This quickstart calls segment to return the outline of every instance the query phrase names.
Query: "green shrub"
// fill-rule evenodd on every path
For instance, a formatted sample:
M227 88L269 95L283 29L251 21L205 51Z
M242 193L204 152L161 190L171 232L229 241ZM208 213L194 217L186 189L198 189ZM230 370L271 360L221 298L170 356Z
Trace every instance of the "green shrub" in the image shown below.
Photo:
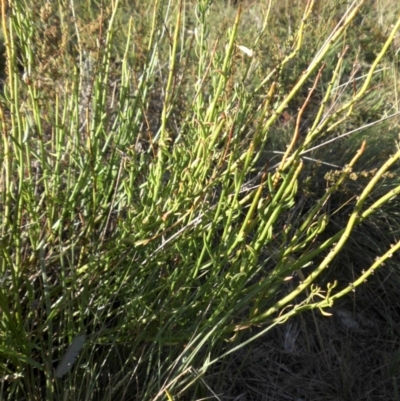
M93 2L82 3L75 10L62 1L57 6L45 1L36 9L27 1L17 0L2 18L7 61L5 86L1 106L2 147L0 272L1 344L2 398L31 400L86 399L196 399L209 391L202 377L216 362L246 344L241 335L246 332L247 342L301 312L318 309L325 315L333 303L358 287L400 248L399 241L387 247L349 284L321 281L357 228L374 218L384 205L392 204L400 189L393 169L400 155L390 132L376 146L375 151L384 143L392 153L375 161L376 170L358 167L370 141L354 140L350 153L342 150L335 137L380 119L390 111L385 102L373 104L396 75L384 73L394 62L385 58L399 28L400 20L383 33L377 49L347 49L346 42L358 39L354 19L362 17L363 1L342 10L338 22L333 1L321 10L312 0L275 24L282 26L272 45L269 30L275 9L260 10L258 33L241 25L242 10L239 6L227 32L213 29L213 5L207 0L193 4L153 2L141 6L152 11L149 28L141 25L139 14L128 20L117 2L96 14ZM347 190L356 195L350 208L334 224L327 203ZM341 153L340 160L327 152L318 157L320 170L307 164L330 139ZM314 25L327 27L322 41L315 40ZM288 17L293 31L282 43ZM359 187L349 188L359 176L364 180ZM326 189L320 190L325 176Z

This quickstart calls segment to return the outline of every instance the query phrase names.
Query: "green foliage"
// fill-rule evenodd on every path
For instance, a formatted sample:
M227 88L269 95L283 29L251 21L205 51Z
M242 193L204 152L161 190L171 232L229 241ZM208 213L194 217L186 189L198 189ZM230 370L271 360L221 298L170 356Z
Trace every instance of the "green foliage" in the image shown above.
M0 338L1 398L26 400L95 399L194 399L211 394L202 377L223 358L244 345L240 340L258 326L262 333L304 311L325 310L360 285L400 249L396 233L392 242L349 284L322 281L328 267L336 261L356 229L370 220L387 205L393 204L400 188L395 170L400 154L390 129L374 148L385 145L391 152L358 169L370 141L354 140L350 153L341 151L341 158L321 152L329 141L339 148L337 137L357 128L357 132L390 114L392 124L398 112L375 98L394 95L383 90L396 82L397 66L388 54L400 25L398 18L390 29L372 33L379 46L372 51L357 32L357 18L367 19L361 0L348 9L334 0L326 5L299 2L292 10L259 5L256 29L251 29L251 9L226 7L227 16L217 28L212 25L222 5L200 0L195 4L156 1L143 3L132 11L128 2L116 1L104 8L97 2L81 1L75 8L60 0L57 5L45 2L37 9L26 0L15 0L3 17L3 33L6 51L5 82L0 111L2 135L0 278ZM338 194L357 195L339 224L331 224L333 213L325 206ZM308 166L309 158L319 160L318 168ZM316 40L315 27L320 28L322 41ZM349 183L362 180L355 189Z

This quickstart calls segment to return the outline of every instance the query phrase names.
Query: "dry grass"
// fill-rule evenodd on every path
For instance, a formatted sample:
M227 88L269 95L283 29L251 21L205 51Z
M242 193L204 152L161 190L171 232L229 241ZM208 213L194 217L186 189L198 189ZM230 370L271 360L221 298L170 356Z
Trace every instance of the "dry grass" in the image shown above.
M361 401L396 400L400 375L399 356L400 318L398 300L390 299L389 294L394 288L374 277L368 284L377 290L372 293L371 288L364 288L345 301L331 309L332 317L308 313L294 319L289 323L278 327L258 340L242 349L220 366L220 374L215 377L212 373L206 380L222 400L259 401L301 401ZM390 282L390 276L397 273L393 270L384 279Z

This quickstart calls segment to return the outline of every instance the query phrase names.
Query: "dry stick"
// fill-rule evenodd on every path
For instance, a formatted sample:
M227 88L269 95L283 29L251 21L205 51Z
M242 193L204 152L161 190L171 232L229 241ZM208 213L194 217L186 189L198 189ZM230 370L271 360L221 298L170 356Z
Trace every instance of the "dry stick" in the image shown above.
M352 134L373 126L380 123L397 116L400 115L400 111L384 117L380 119L356 128L352 130L340 135L326 141L320 144L303 151L299 154L302 156L313 151L336 141ZM338 166L324 162L323 161L305 157L303 157L304 159L318 162L326 165L330 165L337 168L343 168L340 166ZM278 167L281 163L277 163L269 168L268 171L270 171ZM281 154L284 152L274 151L271 153ZM290 160L292 156L288 158Z
M296 123L295 132L292 140L286 152L283 157L279 168L274 181L274 186L276 186L278 182L280 176L280 172L282 171L286 161L289 155L292 151L299 137L300 133L300 125L302 116L306 108L309 103L319 81L321 77L322 72L326 65L324 62L319 70L312 87L309 91L308 95L301 108L298 114Z
M315 122L311 129L312 133L315 129L315 128L322 125L334 112L335 108L340 107L337 106L339 101L346 91L348 86L354 81L355 76L359 69L358 67L354 67L348 80L345 85L343 85L341 89L334 95L333 100L328 110L326 111L324 116L320 120ZM345 49L340 57L340 64L341 66L344 56L348 49L347 45ZM324 103L330 98L326 97L325 96ZM333 91L329 90L328 94L330 95ZM338 120L341 121L343 120Z
M338 54L338 60L336 65L331 76L331 79L326 89L325 94L322 100L318 111L314 119L314 121L308 132L307 136L304 142L308 143L307 139L315 130L317 126L321 124L321 119L326 108L326 105L332 94L333 85L336 83L339 78L340 74L340 70L342 67L344 58L350 46L345 46L342 52ZM329 114L329 110L324 114ZM343 92L338 95L339 98Z
M354 129L336 137L326 141L321 144L315 146L304 151L300 153L300 156L304 155L317 149L327 145L328 144L336 141L340 139L341 138L345 137L354 133L373 126L384 121L394 117L400 114L400 111L395 113L388 116L386 116L380 119Z

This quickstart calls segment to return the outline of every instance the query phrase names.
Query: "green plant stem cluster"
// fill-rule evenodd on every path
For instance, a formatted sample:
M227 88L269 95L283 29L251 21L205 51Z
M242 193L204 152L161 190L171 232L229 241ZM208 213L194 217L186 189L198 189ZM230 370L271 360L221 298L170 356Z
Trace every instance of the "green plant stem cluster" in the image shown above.
M0 398L33 400L84 399L128 399L133 387L139 400L157 400L194 394L208 368L239 347L240 334L255 326L269 329L304 311L318 309L324 314L336 301L357 288L400 248L400 241L394 244L349 285L341 288L337 281L324 285L318 282L360 225L396 198L400 190L398 183L369 202L387 172L396 167L400 151L393 151L359 194L343 228L333 227L326 205L357 167L369 143L364 141L337 178L314 203L298 216L305 168L304 154L349 121L370 89L400 27L399 17L358 86L348 85L338 98L337 91L347 54L346 37L365 2L352 3L300 75L282 98L276 96L287 68L302 55L316 6L314 0L307 1L287 54L256 83L253 76L271 16L271 4L266 8L253 50L239 42L242 11L240 6L226 36L213 41L210 19L213 3L200 0L193 9L175 1L151 3L153 13L145 49L139 49L135 17L124 26L125 49L120 54L116 42L122 33L119 0L100 10L95 32L97 47L89 48L75 5L60 1L52 7L43 2L41 12L53 13L70 43L59 56L60 78L44 81L42 60L35 58L36 38L45 35L28 0L12 0L9 6L2 0L2 28L7 60L6 79L0 104L2 139L1 151L0 332ZM295 100L300 103L291 135L277 165L264 158L281 116ZM306 112L314 116L305 133L300 129ZM342 48L332 66L326 61L338 46ZM316 110L308 110L317 92L322 93ZM191 11L196 25L190 30L184 27ZM234 345L227 353L224 343L230 338ZM155 131L151 126L160 117Z

